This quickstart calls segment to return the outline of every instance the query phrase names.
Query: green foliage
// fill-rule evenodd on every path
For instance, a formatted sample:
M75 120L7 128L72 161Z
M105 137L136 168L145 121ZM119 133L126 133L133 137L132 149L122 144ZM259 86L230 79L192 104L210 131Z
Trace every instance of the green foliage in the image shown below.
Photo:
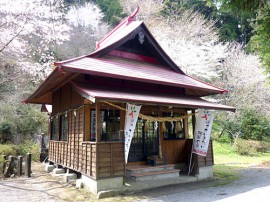
M11 139L11 134L12 134L11 130L12 126L10 123L3 121L4 122L0 123L0 143Z
M224 4L228 4L233 8L237 8L237 9L246 11L253 12L262 7L267 3L267 0L228 0L222 0L219 2L222 2Z
M3 114L0 120L0 134L8 137L7 141L12 142L16 144L26 139L31 139L35 133L41 134L42 132L46 134L47 128L47 123L48 123L46 114L41 112L39 107L21 104L17 105L11 105L3 102L0 106L0 114Z
M22 143L24 144L20 144L19 147L19 152L18 150L19 155L25 156L27 153L31 153L32 155L32 161L38 161L40 156L40 146L33 141L31 140L27 140Z
M126 16L123 12L123 10L120 4L120 1L118 0L98 0L94 1L101 9L105 15L105 16L104 20L109 23L115 26L122 20L122 18Z
M9 144L0 144L0 156L3 155L10 156L8 155L16 156L20 156L18 155L25 157L27 153L31 153L32 155L32 160L34 161L38 161L40 156L40 146L33 141L31 140L26 140L21 144L17 145Z
M270 126L269 122L263 114L261 114L257 113L254 109L246 109L241 112L242 117L241 122L242 138L244 139L263 140L263 137L266 136L266 137L269 136Z
M163 2L164 6L161 12L162 16L175 15L181 16L182 9L194 9L194 11L198 12L204 15L206 18L215 20L217 28L219 28L220 34L220 39L223 41L237 41L246 44L248 43L252 34L253 29L250 25L250 20L256 14L248 12L240 10L240 12L237 7L228 6L228 4L223 2L217 8L217 4L213 3L213 1L207 0L193 0L187 1L171 0L167 0Z
M266 116L258 112L254 109L250 108L249 108L244 109L240 110L239 109L240 113L235 115L235 116L228 118L228 116L217 116L217 124L224 129L224 133L232 140L239 137L243 139L259 140L263 140L268 139L270 135L269 130L270 132L270 123Z
M256 23L252 24L255 30L255 34L252 38L250 44L251 50L257 52L259 55L263 65L266 69L267 72L270 72L270 39L269 41L270 35L270 2L269 4L260 10L256 19Z
M4 155L9 156L9 155L16 156L18 151L18 147L14 145L10 144L0 144L0 155Z
M264 153L269 151L269 148L270 144L266 142L260 141L254 141L250 140L238 139L235 145L235 150L238 154L242 155L253 156L257 154L259 152Z
M245 140L241 139L239 139L235 145L235 150L238 154L242 155L253 156L256 154L256 148L251 144L249 144L249 142Z

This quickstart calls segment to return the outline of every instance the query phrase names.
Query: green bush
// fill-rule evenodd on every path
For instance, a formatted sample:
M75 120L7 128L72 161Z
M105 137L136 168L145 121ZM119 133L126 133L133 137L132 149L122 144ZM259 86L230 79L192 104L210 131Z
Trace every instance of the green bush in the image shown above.
M40 157L40 146L33 141L31 140L27 140L22 143L24 144L20 144L19 147L19 154L23 156L24 156L28 153L31 153L32 155L32 160L34 161L38 161Z
M247 144L249 143L245 140L241 139L239 139L235 145L235 150L238 154L243 155L250 156L254 156L256 153L256 149L252 146L254 145Z
M258 141L266 140L264 141L270 140L270 122L265 115L258 112L257 113L256 109L249 108L239 110L234 114L225 114L217 115L215 121L217 126L213 127L215 133L219 134L217 140L219 141L220 138L223 138L222 141L226 141L227 137L228 139L233 140L239 137L243 139L260 140ZM216 128L220 131L215 131ZM222 134L222 136L219 135Z
M247 140L242 139L238 139L235 145L235 150L238 154L243 155L252 156L256 155L257 152L265 153L265 152L269 151L269 149L270 143L261 141Z
M3 144L1 145L0 146L0 155L7 155L7 156L9 155L16 156L19 149L18 150L18 146L9 144Z
M3 163L5 160L1 154L0 157L0 163Z
M8 144L0 145L0 156L3 154L9 156L9 155L16 156L21 156L25 157L28 152L29 154L29 151L32 155L32 160L34 161L38 161L40 157L40 149L39 145L35 143L35 142L31 140L26 140L28 141L24 141L22 144L18 145L14 145Z
M40 108L28 105L9 105L5 103L0 103L0 112L1 116L0 125L0 135L5 139L5 143L9 142L11 143L18 144L27 139L32 139L35 133L39 134L43 133L47 131L47 117L46 113L40 112Z
M245 109L241 111L242 118L241 121L242 138L245 139L259 140L263 140L263 138L269 136L270 126L269 122L266 117L262 114L258 113L255 109Z

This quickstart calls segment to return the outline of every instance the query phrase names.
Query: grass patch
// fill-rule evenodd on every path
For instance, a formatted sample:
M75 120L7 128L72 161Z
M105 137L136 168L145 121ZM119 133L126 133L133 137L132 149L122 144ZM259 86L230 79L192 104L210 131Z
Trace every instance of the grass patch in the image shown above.
M230 183L240 178L239 169L238 167L233 166L215 165L214 166L214 178L220 181L220 183L218 183L218 187L220 185L225 185Z
M225 185L230 183L240 178L240 171L245 168L254 165L258 165L262 163L262 162L269 161L270 159L270 152L263 153L259 152L257 152L252 156L244 156L239 154L235 151L230 143L223 143L215 141L213 141L214 157L214 178L220 181L221 182L217 185Z
M244 156L236 153L232 147L233 146L229 143L222 143L215 141L213 141L214 155L214 159L215 165L232 165L238 167L245 167L253 165L257 165L265 161L269 161L270 159L270 152L262 153L258 152L252 156Z

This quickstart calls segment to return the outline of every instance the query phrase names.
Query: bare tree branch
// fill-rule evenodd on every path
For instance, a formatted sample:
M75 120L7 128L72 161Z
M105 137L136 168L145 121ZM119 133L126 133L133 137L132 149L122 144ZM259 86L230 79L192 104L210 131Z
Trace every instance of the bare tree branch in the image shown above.
M18 37L23 30L24 28L25 23L26 25L26 20L24 24L22 27L19 31L20 32L18 32L4 45L0 50L1 53L17 36Z
M1 27L7 24L9 22L7 21L6 21L0 25L0 27ZM16 16L15 14L15 19L19 16L22 14L17 14Z

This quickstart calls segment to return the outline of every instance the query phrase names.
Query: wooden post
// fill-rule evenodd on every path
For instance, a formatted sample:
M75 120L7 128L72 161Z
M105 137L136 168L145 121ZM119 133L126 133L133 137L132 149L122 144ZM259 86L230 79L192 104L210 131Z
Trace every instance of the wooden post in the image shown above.
M125 141L125 137L124 139L125 136L124 134L125 122L125 118L126 112L122 110L120 110L120 132L119 130L120 134L120 138L123 143Z
M195 109L193 109L192 112L193 116L192 114L192 123L193 133L192 131L193 135L193 138L191 150L190 160L189 164L189 168L188 175L190 175L190 174L193 169L193 164L191 168L191 166L193 157L193 151L192 153L193 147L194 136L195 130L196 118L195 113ZM194 160L195 162L195 159Z
M162 147L163 139L163 135L162 122L157 123L159 124L159 156L162 160L163 158ZM158 113L159 118L160 117L162 117L162 113L160 110Z
M7 156L3 154L2 153L2 158L4 162L3 165L2 169L3 173L1 174L4 174L6 166L6 164Z
M100 142L100 102L96 102L95 104L96 112L96 142Z
M192 112L193 116L192 114L192 125L193 133L192 131L193 137L194 139L194 135L196 122L195 109L193 109Z
M183 118L184 129L185 135L185 139L189 139L189 124L188 115L187 117L188 113L187 111L183 114L186 116L187 116L184 120Z
M18 156L18 174L17 172L18 176L21 176L22 174L22 160L23 162L22 156Z
M31 177L31 155L32 157L31 153L27 153L26 156L25 170L25 174L27 177Z
M95 104L96 114L96 150L95 154L96 160L96 174L95 179L98 179L99 175L99 166L98 168L99 157L98 152L99 154L99 146L98 142L100 142L100 102L96 102Z
M87 104L84 108L84 136L83 141L90 141L91 137L90 122L91 118L90 120L90 106L88 105Z

